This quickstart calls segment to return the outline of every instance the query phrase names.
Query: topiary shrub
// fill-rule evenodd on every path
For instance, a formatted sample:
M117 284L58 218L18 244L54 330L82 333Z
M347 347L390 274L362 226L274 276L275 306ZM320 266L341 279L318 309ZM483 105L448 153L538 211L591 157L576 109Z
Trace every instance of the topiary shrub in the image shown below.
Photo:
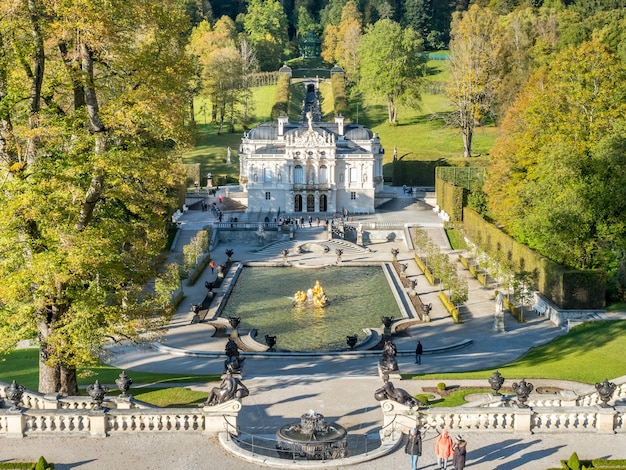
M36 464L34 468L34 470L54 470L54 464L49 464L43 456L40 456L40 457Z
M567 465L570 470L582 470L580 460L576 452L574 452L570 457L568 461L567 460Z
M415 398L425 405L427 405L429 404L430 396L425 394L419 394L415 396Z
M437 389L440 391L445 391L447 387L445 383L441 382L437 384Z

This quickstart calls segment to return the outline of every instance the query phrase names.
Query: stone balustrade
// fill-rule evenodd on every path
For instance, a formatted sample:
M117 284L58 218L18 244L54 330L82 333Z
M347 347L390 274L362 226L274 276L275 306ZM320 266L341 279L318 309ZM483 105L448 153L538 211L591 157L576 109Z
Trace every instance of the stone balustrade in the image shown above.
M399 430L406 433L412 426L421 429L447 429L452 432L481 431L497 431L521 433L568 432L618 433L626 431L624 422L626 413L626 407L620 406L605 408L598 406L558 407L536 407L520 408L512 406L495 408L485 407L437 408L415 410L394 401L382 401L381 405L384 421L381 433L382 437Z
M19 410L0 409L0 436L15 437L56 435L106 437L115 434L145 432L153 433L172 432L200 433L214 435L224 432L238 434L237 420L241 405L240 400L231 400L223 404L195 409L191 408L145 408L94 410L78 408L74 409L61 408L57 409L31 409L23 408Z

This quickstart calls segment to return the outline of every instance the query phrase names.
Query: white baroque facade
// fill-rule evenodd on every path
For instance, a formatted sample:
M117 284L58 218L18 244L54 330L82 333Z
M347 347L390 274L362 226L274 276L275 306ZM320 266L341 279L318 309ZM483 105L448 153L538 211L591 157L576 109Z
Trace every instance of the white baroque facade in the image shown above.
M377 136L360 124L346 124L342 116L336 117L333 123L313 122L313 115L309 112L305 121L291 124L287 116L281 116L277 121L264 123L245 133L239 150L240 164L240 187L248 196L248 212L289 214L297 217L311 213L374 213L375 194L383 189L383 149Z

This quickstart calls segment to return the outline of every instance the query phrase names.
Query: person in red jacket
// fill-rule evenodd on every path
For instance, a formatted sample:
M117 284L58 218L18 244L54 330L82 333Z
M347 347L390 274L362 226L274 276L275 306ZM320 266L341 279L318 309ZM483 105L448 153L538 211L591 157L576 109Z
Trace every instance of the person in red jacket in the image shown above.
M449 436L448 432L445 428L437 438L435 444L435 453L437 457L438 468L441 470L447 470L448 458L452 455L453 447L453 439Z

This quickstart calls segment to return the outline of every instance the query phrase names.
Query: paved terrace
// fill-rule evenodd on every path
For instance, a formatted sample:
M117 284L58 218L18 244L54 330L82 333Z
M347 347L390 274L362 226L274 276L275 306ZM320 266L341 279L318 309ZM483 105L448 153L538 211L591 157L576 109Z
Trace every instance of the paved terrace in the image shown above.
M253 356L246 358L242 379L251 392L244 400L238 423L243 433L271 436L282 426L298 420L300 415L312 409L346 428L350 434L370 434L379 431L382 421L380 406L372 394L382 383L377 374L377 356L321 354L317 356L301 356L272 358ZM369 244L370 251L344 249L343 261L392 261L391 248L399 249L398 261L408 263L407 276L417 280L417 290L424 303L432 303L431 322L413 326L394 339L399 351L398 362L401 373L429 373L496 368L521 356L531 348L546 343L565 332L543 317L531 315L524 324L518 324L508 315L505 320L506 332L493 332L494 292L469 278L469 300L462 312L463 324L454 324L436 296L439 289L429 286L413 261L413 254L402 241ZM258 469L261 464L245 462L227 453L213 437L138 435L94 440L86 438L24 438L0 445L0 460L19 457L34 459L42 454L57 464L57 469L95 469L123 465L128 468L183 469L217 468L224 469ZM209 268L194 286L184 286L185 297L160 345L141 348L126 346L112 350L111 363L128 371L132 378L132 370L199 374L220 374L223 370L225 338L211 337L212 329L206 324L191 324L190 303L199 303L205 295L204 281L213 278ZM577 451L581 457L626 458L624 436L579 434L521 435L492 432L467 432L464 437L468 442L468 467L476 470L541 469L558 466L558 461ZM383 221L421 224L444 250L450 250L439 219L425 202L403 195L400 188L397 199L388 203L374 215L353 217L355 222ZM272 249L257 251L258 247L239 243L222 243L211 252L218 263L226 262L225 248L233 248L235 261L282 261L281 243ZM181 228L171 258L181 257L183 245L200 229L216 220L211 213L191 210L179 219ZM366 470L408 467L408 459L400 449L384 457L353 467ZM335 264L336 256L333 250L324 255L296 255L291 250L288 259L292 264L321 265ZM434 430L426 434L419 468L435 469ZM415 394L436 385L436 381L394 381L395 385ZM530 380L536 386L552 386L579 391L589 390L589 385L556 381ZM319 239L321 230L315 227L299 229L293 243ZM425 350L421 366L414 363L413 351L417 339L422 340ZM485 376L485 381L458 381L447 385L489 387ZM470 339L471 344L460 349L446 348ZM195 388L207 391L216 384L198 384ZM224 217L236 216L245 221L246 214L232 214L225 210ZM506 377L505 386L520 378Z

